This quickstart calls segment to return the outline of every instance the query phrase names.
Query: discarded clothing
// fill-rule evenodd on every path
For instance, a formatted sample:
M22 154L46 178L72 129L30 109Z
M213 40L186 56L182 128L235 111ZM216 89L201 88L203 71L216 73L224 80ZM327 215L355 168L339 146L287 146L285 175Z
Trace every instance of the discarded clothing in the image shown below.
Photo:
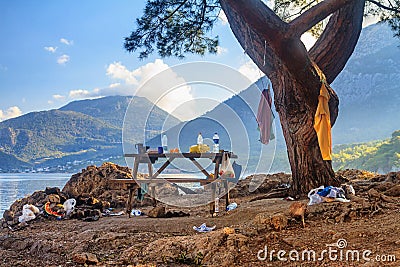
M261 143L266 144L268 144L271 139L271 135L273 116L271 108L272 100L270 93L270 85L268 85L268 89L264 89L262 92L261 97L258 108L257 117L257 121L260 131L260 139Z
M139 216L143 215L141 211L140 210L132 209L131 214L133 216Z
M207 228L206 223L204 223L199 227L193 226L193 229L198 232L202 233L207 232L209 232L215 229L216 227L217 226L208 227Z
M350 202L350 200L346 199L344 190L343 189L338 187L328 186L327 187L321 186L321 187L314 189L311 190L308 194L308 196L310 200L308 204L308 205L312 205L317 204L324 202L332 202L336 201L341 202Z
M329 106L328 104L330 96L326 86L326 79L324 75L320 69L315 64L315 67L319 74L321 82L320 94L318 97L318 104L317 109L315 115L314 128L317 134L319 146L320 148L323 160L332 160L331 154L332 152L331 126Z

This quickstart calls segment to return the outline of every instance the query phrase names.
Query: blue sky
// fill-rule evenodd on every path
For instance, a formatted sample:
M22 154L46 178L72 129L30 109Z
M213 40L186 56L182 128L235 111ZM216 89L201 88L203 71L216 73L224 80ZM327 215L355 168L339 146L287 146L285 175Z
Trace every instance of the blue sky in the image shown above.
M212 33L220 35L221 46L219 55L189 56L184 60L169 58L159 60L156 54L143 61L139 60L136 54L126 52L123 47L123 40L134 28L135 19L141 15L145 1L120 0L116 1L96 0L77 1L53 0L30 1L14 0L2 0L0 4L0 35L2 36L0 44L0 119L3 120L21 113L58 108L75 99L104 95L119 94L118 87L126 83L127 76L131 75L135 70L138 75L134 77L140 84L144 71L155 70L161 65L165 67L191 61L204 60L222 63L246 71L255 76L259 76L258 71L250 64L246 64L249 60L233 36L227 24L220 20ZM149 64L145 70L140 67ZM133 87L138 84L127 84Z
M183 60L172 58L161 59L155 54L142 61L138 59L136 54L126 52L123 47L124 37L128 36L135 26L135 19L141 16L146 0L93 0L77 1L56 0L25 1L19 0L1 0L0 5L0 116L0 121L30 112L58 108L73 100L92 97L121 94L129 94L141 85L145 79L170 66L193 61L211 61L225 64L238 70L254 81L262 74L243 52L223 18L214 27L213 34L220 36L220 49L218 55L207 55L203 57L192 55ZM220 101L227 97L223 92L212 96Z

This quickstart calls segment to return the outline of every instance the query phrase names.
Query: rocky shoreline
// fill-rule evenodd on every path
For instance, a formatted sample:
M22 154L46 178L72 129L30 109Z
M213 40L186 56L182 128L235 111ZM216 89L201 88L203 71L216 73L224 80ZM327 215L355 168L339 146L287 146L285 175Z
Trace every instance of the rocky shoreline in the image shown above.
M248 189L252 176L242 180L231 191L232 200L239 204L237 209L230 211L221 211L217 217L211 217L207 207L178 208L159 204L154 210L152 198L146 197L142 202L135 200L134 207L147 215L129 218L119 212L124 211L127 195L127 190L109 181L115 178L121 179L131 178L129 169L110 163L106 163L99 167L91 166L72 176L63 189L51 188L35 192L31 195L12 204L3 217L0 233L0 266L80 266L87 265L112 266L288 266L276 259L268 263L257 258L257 253L265 244L283 249L318 248L344 237L350 245L357 248L369 244L374 252L387 251L396 256L399 262L388 262L389 266L398 266L400 259L400 244L397 236L392 234L398 227L400 216L400 172L381 175L355 170L340 171L336 174L353 186L356 192L349 203L334 202L308 206L305 212L305 227L302 226L301 219L292 212L293 206L306 207L307 200L289 201L279 196L282 186L290 182L290 175L284 174L265 175L263 184L251 194ZM20 223L18 219L22 214L23 207L30 204L34 205L42 211L34 220ZM61 207L63 202L71 198L76 199L76 208L67 216ZM211 226L215 225L216 229L208 233L198 233L192 228L203 223ZM162 189L169 194L179 196L178 188L172 186ZM310 266L343 266L326 260ZM49 203L47 207L61 216L49 214L43 209ZM372 266L382 266L375 262Z

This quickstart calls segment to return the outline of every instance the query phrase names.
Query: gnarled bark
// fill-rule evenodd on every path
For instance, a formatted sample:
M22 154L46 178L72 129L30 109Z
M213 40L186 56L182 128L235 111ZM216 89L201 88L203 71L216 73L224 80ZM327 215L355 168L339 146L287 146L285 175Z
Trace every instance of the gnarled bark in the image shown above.
M354 49L360 33L365 0L325 0L294 20L290 23L285 23L278 18L275 13L259 0L221 0L221 5L228 19L232 30L239 42L254 62L271 80L274 92L275 105L279 114L285 139L292 172L293 182L291 189L293 194L303 194L320 185L336 185L340 182L335 179L330 161L324 161L321 155L316 134L313 127L321 83L319 75L314 67L314 62L323 70L328 82L332 82L343 68ZM323 34L309 53L299 39L302 33L332 13L333 14ZM339 100L332 88L328 87L331 98L329 102L332 126L337 118Z

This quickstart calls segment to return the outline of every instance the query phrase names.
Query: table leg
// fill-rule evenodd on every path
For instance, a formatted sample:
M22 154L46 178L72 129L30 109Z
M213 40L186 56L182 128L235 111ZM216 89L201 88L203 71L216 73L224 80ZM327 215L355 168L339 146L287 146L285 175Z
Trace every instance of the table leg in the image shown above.
M213 216L215 212L215 205L216 191L216 187L214 181L211 185L211 195L210 212L211 216Z
M134 195L135 190L139 188L136 184L130 184L129 186L128 184L129 194L126 207L126 212L128 213L129 219L131 216L132 205L133 201Z
M226 204L225 208L227 208L230 203L228 202L230 202L229 189L229 185L227 180L225 178L224 182L225 192L226 192L225 199Z
M134 159L133 174L133 179L135 179L136 181L137 177L139 164L139 159L137 158Z
M148 169L149 177L152 177L153 175L153 168L152 163L148 163Z

